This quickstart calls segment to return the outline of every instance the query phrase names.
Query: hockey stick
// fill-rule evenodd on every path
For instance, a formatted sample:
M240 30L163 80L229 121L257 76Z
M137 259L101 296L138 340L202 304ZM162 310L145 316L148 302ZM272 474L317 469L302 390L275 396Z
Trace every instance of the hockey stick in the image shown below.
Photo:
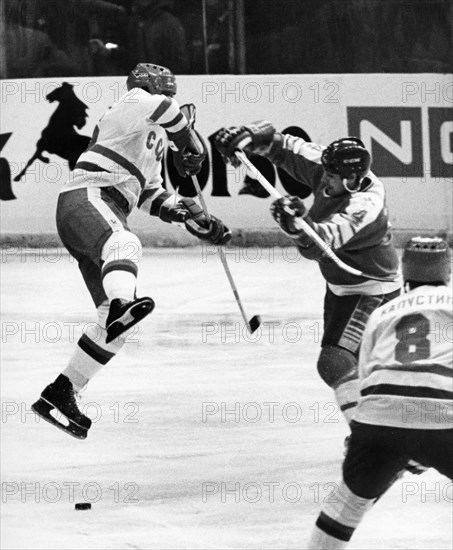
M219 245L217 248L224 270L226 274L243 319L250 333L253 334L259 327L261 323L260 315L255 315L248 321L232 275L228 265L223 247ZM208 223L211 221L211 217L209 213L196 175L192 175L192 180Z
M348 265L338 258L332 250L303 218L297 218L297 227L306 233L323 252L342 269L347 272L354 275L371 279L383 282L394 282L394 279L369 275L359 270ZM251 176L261 184L268 192L272 196L276 199L280 199L284 196L280 194L251 162L243 151L236 151L235 155L244 165Z

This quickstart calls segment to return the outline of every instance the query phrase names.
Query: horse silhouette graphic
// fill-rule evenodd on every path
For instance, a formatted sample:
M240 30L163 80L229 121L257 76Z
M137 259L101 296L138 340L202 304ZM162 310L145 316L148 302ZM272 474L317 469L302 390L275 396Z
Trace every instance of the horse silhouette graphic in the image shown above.
M48 94L45 98L51 103L56 101L60 104L51 116L49 121L36 145L36 150L34 154L29 160L23 170L13 179L18 182L24 175L29 167L36 159L48 164L50 159L43 156L43 152L55 154L68 161L69 169L73 170L78 158L87 147L90 141L90 137L79 134L73 127L80 129L86 124L87 112L88 107L75 95L72 84L64 82L61 86Z
M9 163L6 158L0 158L0 200L12 200L16 198L12 190L11 185L11 172L10 168ZM0 153L11 136L13 134L11 133L0 134Z

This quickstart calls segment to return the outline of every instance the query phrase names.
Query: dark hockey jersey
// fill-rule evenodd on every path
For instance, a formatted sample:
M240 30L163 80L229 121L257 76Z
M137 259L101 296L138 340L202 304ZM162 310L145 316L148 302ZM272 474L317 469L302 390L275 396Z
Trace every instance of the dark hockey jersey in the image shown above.
M370 294L388 293L398 289L401 285L397 254L393 245L385 200L384 184L370 171L363 181L360 192L333 197L326 195L321 156L324 147L290 135L282 135L274 143L266 156L275 164L286 171L302 184L311 188L315 199L308 213L313 228L344 263L373 276L390 278L390 282L380 282L364 277L359 277L346 272L326 256L316 247L300 248L301 253L307 257L318 260L321 271L332 291L338 295L359 293Z

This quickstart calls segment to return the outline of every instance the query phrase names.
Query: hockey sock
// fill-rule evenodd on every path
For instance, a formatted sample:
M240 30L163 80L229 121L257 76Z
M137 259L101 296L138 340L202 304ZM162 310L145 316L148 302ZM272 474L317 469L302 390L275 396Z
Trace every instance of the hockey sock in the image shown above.
M343 481L341 481L336 497L326 504L318 517L309 542L307 548L309 550L321 550L342 549L346 548L348 543L357 527L365 514L373 505L375 499L367 499L359 497L352 492Z
M117 231L112 234L103 246L101 257L103 261L102 274L102 281L105 292L110 302L114 299L119 298L129 301L133 300L135 295L136 283L138 268L142 253L142 248L139 239L132 233L128 231Z
M137 266L129 260L118 260L105 263L102 270L102 281L105 292L110 302L111 301L116 298L120 298L129 301L133 300L136 286Z
M105 322L108 312L108 303L104 302L98 309L99 324L91 323L79 340L67 367L62 373L69 378L76 392L81 391L103 366L109 362L123 346L128 333L126 333L109 344L105 342L106 337Z
M359 385L359 379L353 379L342 383L334 389L336 400L340 408L348 423L350 423L353 418L358 402L360 396Z

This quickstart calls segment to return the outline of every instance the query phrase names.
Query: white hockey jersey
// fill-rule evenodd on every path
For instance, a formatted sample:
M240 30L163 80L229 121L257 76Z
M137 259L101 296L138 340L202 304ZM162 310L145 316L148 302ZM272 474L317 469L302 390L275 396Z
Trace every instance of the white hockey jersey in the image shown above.
M163 192L161 172L163 156L167 145L167 137L171 140L188 126L188 121L173 98L158 94L152 95L138 88L134 88L122 96L100 119L94 131L92 139L86 151L80 156L73 172L61 192L88 187L107 187L114 186L126 199L129 205L129 213L138 202L140 207L148 213L153 200Z
M375 310L370 317L363 337L359 360L359 372L361 380L361 397L354 420L368 424L417 429L432 429L453 428L453 296L451 287L441 286L421 286L391 301Z

